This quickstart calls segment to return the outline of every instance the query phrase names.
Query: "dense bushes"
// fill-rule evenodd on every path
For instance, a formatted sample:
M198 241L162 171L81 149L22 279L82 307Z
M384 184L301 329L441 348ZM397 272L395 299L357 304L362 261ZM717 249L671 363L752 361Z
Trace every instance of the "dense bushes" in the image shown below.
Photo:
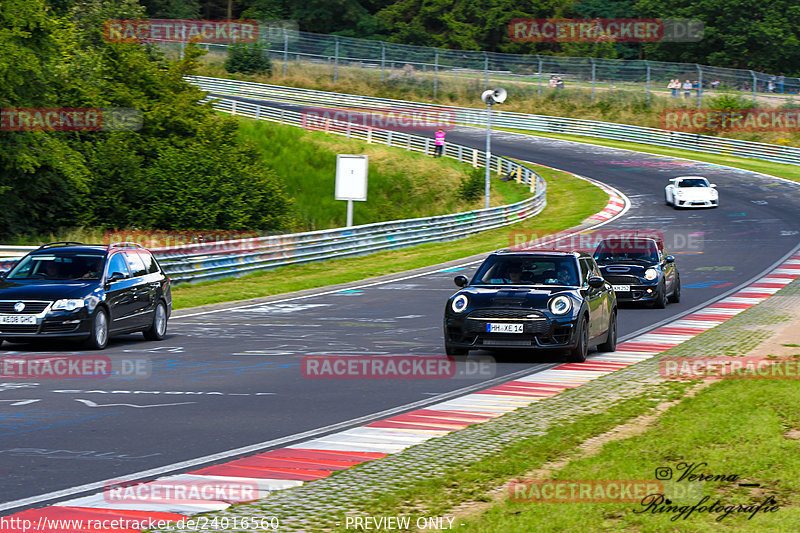
M271 61L269 57L269 53L261 43L253 43L251 44L234 44L229 48L228 57L224 65L227 72L231 73L238 72L248 74L266 74L271 75Z
M194 70L201 50L189 45L181 61L167 61L157 50L140 44L110 43L102 39L103 20L145 18L141 7L127 0L62 0L56 4L43 0L6 0L0 18L0 107L43 108L134 108L144 115L140 131L0 131L0 239L23 233L50 233L66 227L87 225L111 228L167 229L236 229L283 230L291 227L289 198L279 180L238 137L235 120L217 115L209 105L198 104L205 94L181 79Z

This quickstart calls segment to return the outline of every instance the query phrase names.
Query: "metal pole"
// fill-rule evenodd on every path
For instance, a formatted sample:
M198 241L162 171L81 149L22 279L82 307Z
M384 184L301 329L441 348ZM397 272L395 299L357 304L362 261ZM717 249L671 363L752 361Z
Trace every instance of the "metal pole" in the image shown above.
M651 72L649 62L645 60L644 62L646 67L646 101L648 105L650 102L650 90Z
M754 71L750 70L753 82L752 88L753 98L753 107L757 106L757 79L755 74Z
M488 86L488 79L489 75L488 70L488 56L487 52L484 51L485 61L484 72L485 70L485 77L484 90L487 90Z
M595 96L595 89L596 71L596 67L595 62L593 58L589 58L591 63L591 101L594 102Z
M285 77L287 74L288 52L288 34L286 29L284 27L283 31L284 35L284 47L283 70L283 76Z
M542 61L541 56L537 55L538 63L538 94L540 97L542 90Z
M488 209L490 202L490 172L491 150L490 136L491 134L491 102L487 106L487 119L486 142L486 150L485 193L485 208Z
M385 71L385 45L382 41L381 44L381 85L382 87L384 83Z
M335 37L335 47L334 70L334 78L333 83L336 84L338 79L338 65L339 45L339 41L338 37L339 36Z
M434 75L434 83L433 94L434 100L437 96L438 84L438 62L439 58L438 49L434 49L435 55L435 59L434 68L435 66Z
M702 66L698 64L697 66L698 74L698 93L697 95L698 99L697 104L697 108L701 108L702 104L703 82L702 70Z
M353 225L353 200L347 200L347 216L346 227L352 227Z

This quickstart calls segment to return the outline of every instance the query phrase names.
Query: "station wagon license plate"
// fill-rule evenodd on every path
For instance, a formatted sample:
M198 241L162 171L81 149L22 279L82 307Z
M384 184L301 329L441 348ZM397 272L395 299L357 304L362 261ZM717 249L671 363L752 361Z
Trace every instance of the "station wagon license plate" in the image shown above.
M29 315L0 315L0 324L11 324L34 325L37 323L35 316Z
M515 323L487 323L487 333L523 333L524 329L523 324Z
M613 288L615 292L630 292L630 285L613 285Z

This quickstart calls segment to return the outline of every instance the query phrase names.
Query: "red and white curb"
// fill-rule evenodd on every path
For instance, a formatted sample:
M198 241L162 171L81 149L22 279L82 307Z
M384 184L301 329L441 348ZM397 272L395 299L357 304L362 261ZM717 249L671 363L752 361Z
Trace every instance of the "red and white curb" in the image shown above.
M604 209L586 219L587 221L596 222L605 222L614 218L622 212L626 206L626 202L625 200L616 189L611 188L604 184L592 180L588 180L606 192L609 196L609 201ZM588 179L584 177L574 174L573 176L583 179Z

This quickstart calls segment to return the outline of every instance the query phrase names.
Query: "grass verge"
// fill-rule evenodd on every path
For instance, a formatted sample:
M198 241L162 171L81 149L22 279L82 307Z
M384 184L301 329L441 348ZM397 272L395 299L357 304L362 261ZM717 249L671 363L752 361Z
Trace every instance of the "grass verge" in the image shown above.
M768 174L795 181L800 181L800 167L793 165L782 164L724 155L718 155L656 146L638 143L601 139L593 137L568 135L507 128L494 128L500 130L527 135L550 138L642 152L671 157L681 157L698 161L738 168L745 170Z
M594 185L565 173L543 167L533 166L548 182L548 206L537 216L513 225L486 232L453 242L427 244L395 251L378 253L365 256L301 265L290 266L233 279L186 285L179 285L173 288L173 302L176 309L266 296L348 282L423 267L512 245L512 233L516 231L553 233L579 224L586 218L602 209L607 204L607 195ZM497 183L509 185L498 180L492 180Z

